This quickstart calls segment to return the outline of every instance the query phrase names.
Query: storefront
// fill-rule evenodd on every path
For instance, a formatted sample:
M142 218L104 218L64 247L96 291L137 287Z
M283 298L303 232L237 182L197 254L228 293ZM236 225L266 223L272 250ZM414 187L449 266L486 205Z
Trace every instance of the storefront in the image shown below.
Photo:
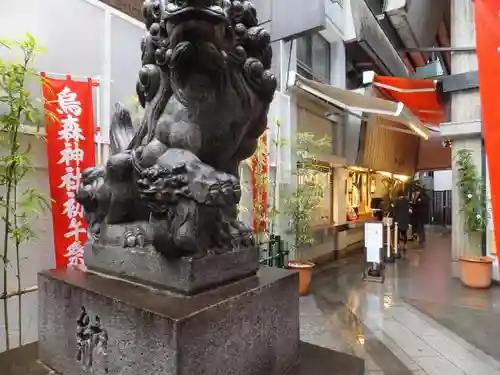
M346 215L348 222L360 218L371 217L371 196L375 191L375 181L371 173L367 169L359 167L351 167L347 169L348 175L346 181L346 196L347 210Z
M383 198L385 189L383 176L375 171L389 171L391 176L398 175L412 175L415 167L418 148L418 137L428 137L428 130L399 103L378 98L369 93L362 93L345 90L310 80L291 72L288 84L296 106L296 134L311 133L319 138L328 137L332 140L330 149L317 155L316 168L313 174L315 183L320 184L323 192L321 204L311 223L315 244L300 247L297 258L319 262L323 260L340 257L352 250L361 249L364 243L364 223L372 219L371 206L372 197ZM360 119L361 124L355 139L349 135L345 119L348 114ZM351 151L355 148L357 165L353 165L346 160L346 151ZM298 179L298 186L309 181ZM410 155L414 151L415 156Z
M302 170L297 175L298 179L297 183L299 187L307 185L315 187L318 193L318 197L321 196L321 202L319 206L311 216L312 219L310 225L314 228L323 228L333 225L334 221L333 216L334 214L333 209L334 205L333 200L333 169L328 163L322 162L317 162L313 165L303 165L298 167Z

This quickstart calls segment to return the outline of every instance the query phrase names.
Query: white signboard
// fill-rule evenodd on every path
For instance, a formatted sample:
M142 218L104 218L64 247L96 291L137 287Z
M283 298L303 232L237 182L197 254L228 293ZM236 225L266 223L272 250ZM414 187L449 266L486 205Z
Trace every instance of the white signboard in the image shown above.
M373 223L365 223L365 237L366 259L367 262L371 262L380 263L380 252L383 247L383 224L379 222L375 222Z

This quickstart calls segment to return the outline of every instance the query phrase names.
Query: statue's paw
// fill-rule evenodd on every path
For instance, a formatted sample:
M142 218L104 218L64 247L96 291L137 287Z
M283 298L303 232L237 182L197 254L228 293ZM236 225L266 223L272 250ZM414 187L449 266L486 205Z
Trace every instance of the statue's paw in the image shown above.
M145 245L145 234L140 230L131 230L124 233L123 242L122 244L124 248L129 248L136 247L143 248Z
M235 220L230 223L232 241L233 247L250 247L255 245L255 243L252 230L244 224L237 220Z
M210 253L221 254L226 252L232 248L232 241L230 225L227 221L220 221L217 226L214 232L213 237L213 245L211 249L210 248Z
M101 223L93 222L91 222L90 220L91 224L88 225L87 235L89 239L90 240L94 242L98 241L100 237L101 229ZM88 222L90 221L88 220L86 221Z
M216 246L214 251L217 253L223 253L229 250L244 247L250 247L255 245L252 230L238 220L232 219L228 221L222 221L215 236L215 244Z

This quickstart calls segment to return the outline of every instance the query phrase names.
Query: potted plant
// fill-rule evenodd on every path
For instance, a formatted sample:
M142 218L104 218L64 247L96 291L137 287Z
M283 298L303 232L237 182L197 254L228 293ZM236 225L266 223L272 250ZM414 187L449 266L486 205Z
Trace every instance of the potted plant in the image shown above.
M459 190L461 204L460 213L469 242L468 254L459 258L461 281L467 286L473 288L487 288L491 285L492 275L492 265L493 259L482 255L482 242L487 226L487 212L485 196L485 186L484 179L479 174L473 160L473 156L471 151L466 149L460 149L456 156L456 161L458 173L458 177L457 186Z
M331 145L331 140L329 137L317 138L313 133L298 133L297 138L296 152L297 160L297 177L298 183L296 189L286 195L285 201L286 207L285 212L289 218L289 232L293 235L294 243L295 253L303 246L312 245L315 241L312 231L311 224L313 215L320 206L323 198L324 188L314 176L318 173L319 167L315 154L320 153ZM304 295L309 294L312 271L315 265L312 261L292 260L288 262L288 268L298 271L299 275L299 294Z

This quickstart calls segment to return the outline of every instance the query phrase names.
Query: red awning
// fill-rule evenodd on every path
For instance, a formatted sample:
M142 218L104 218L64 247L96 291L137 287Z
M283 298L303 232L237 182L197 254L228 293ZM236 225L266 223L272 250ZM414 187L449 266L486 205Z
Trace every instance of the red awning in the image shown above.
M435 124L439 124L445 122L445 113L440 101L436 88L436 82L432 79L414 79L386 76L374 76L372 84L385 98L403 103L415 116L419 118L422 123L430 125Z

